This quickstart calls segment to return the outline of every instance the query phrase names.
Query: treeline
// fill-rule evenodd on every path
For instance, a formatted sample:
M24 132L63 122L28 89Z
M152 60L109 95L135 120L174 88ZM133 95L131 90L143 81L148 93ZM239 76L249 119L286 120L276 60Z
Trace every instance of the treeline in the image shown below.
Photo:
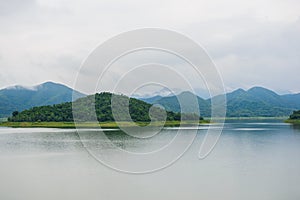
M83 121L94 121L96 112L96 117L99 122L115 121L115 116L117 121L129 121L131 119L136 122L147 122L151 121L149 114L149 109L152 119L157 120L177 121L182 119L187 120L204 119L194 114L183 114L172 112L166 112L162 109L158 107L151 107L153 106L140 100L121 95L113 95L116 99L117 103L113 105L117 112L113 115L111 105L112 94L107 92L93 95L78 99L74 103L75 113L76 120ZM49 106L44 106L36 107L20 112L16 111L12 113L12 116L8 118L8 121L15 122L70 122L74 121L73 117L72 102L65 103ZM124 114L128 111L128 100L129 102L129 115Z
M46 106L34 107L28 110L25 110L21 112L15 111L13 112L11 117L8 118L8 121L17 122L39 122L39 121L43 122L50 121L54 122L58 122L62 121L69 122L73 121L72 108L72 104L73 103L69 102L67 103L59 104L51 106Z

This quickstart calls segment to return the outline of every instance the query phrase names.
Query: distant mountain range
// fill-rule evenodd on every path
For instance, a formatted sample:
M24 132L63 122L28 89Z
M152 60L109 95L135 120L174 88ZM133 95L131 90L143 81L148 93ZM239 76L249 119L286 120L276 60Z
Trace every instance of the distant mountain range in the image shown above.
M280 95L268 89L261 87L254 87L246 91L242 89L238 89L232 92L226 94L227 100L227 117L273 117L288 116L295 110L300 110L300 94L294 94ZM48 105L59 104L72 101L72 97L73 89L70 88L64 85L51 82L48 82L29 88L21 86L16 86L10 87L0 90L0 117L10 117L13 111L22 111L34 107ZM186 112L191 113L195 112L191 100L192 97L196 97L198 101L201 116L206 117L210 116L211 99L204 99L189 92L183 92L176 96L159 96L159 95L148 98L138 98L150 104L159 104L164 107L167 111L180 112L180 105L177 99L177 97L186 102L186 103L191 106L186 108ZM85 97L86 95L76 91L75 90L76 98ZM213 100L217 101L221 96L215 96Z
M298 94L279 95L271 90L261 87L254 87L246 91L242 89L239 89L234 91L226 94L227 102L227 117L276 117L287 116L291 114L293 110L300 110L300 93ZM146 102L154 104L159 104L169 111L180 112L180 106L176 96L163 97L159 96L155 96L153 97L140 99ZM197 96L190 92L183 92L178 95L179 98L188 100L194 95L198 100L201 115L205 117L210 116L211 98L206 100L202 98ZM194 106L191 105L189 112L193 112ZM220 96L215 96L214 99L216 102Z
M181 108L178 99L180 99L184 104L185 112L189 113L193 113L196 105L194 105L194 101L192 101L192 98L196 98L198 102L199 108L202 116L209 116L210 110L210 101L205 100L202 98L197 96L190 92L186 91L177 95L164 97L160 96L156 96L148 98L146 98L140 99L148 103L153 104L158 104L164 107L167 111L180 112L181 112Z
M21 111L37 106L50 105L57 104L65 102L69 102L72 101L72 97L73 89L61 84L50 82L46 82L36 86L30 87L18 86L14 86L10 87L0 90L0 117L6 117L11 115L13 111ZM76 99L82 97L87 96L79 92L75 91L75 95Z

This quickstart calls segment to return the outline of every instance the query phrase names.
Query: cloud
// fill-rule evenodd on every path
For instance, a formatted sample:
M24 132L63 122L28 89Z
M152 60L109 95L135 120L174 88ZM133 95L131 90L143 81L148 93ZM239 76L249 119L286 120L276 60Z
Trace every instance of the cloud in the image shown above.
M299 71L300 55L300 20L295 21L297 22L281 25L270 23L261 23L261 28L253 30L247 33L243 33L236 36L234 41L224 43L215 49L215 61L219 67L227 86L228 85L234 88L239 87L248 88L254 85L261 85L281 91L291 90L300 92L299 86L300 82L296 75Z
M92 1L66 0L16 0L8 1L0 0L0 15L0 70L0 88L15 84L32 85L49 80L60 82L72 86L81 63L98 44L121 32L144 27L159 27L175 30L187 35L205 47L217 65L224 79L228 91L240 87L246 89L254 85L262 85L278 91L300 91L298 74L299 74L300 22L299 18L300 2L296 0L256 0L250 1L228 0L211 1L203 0L181 1L177 0L169 1L147 1L131 0L127 1L113 0ZM203 88L195 86L200 92Z
M0 3L1 4L0 9L0 15L1 17L6 16L10 16L10 17L14 15L19 14L25 11L25 12L30 10L35 7L36 3L36 1L34 0L12 0L8 1L4 0L1 0Z

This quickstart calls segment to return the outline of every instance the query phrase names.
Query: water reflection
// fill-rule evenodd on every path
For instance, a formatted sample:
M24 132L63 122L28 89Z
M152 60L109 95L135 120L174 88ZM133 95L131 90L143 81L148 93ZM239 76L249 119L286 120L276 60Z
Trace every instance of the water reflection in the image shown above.
M300 134L300 124L293 124L291 125L292 127L295 131L295 132L299 132Z
M199 130L196 140L189 150L180 160L170 167L156 173L144 175L131 175L119 173L108 168L95 161L85 150L75 130L43 129L0 129L0 199L15 199L48 200L52 199L63 200L81 200L116 199L130 200L141 199L150 200L169 199L176 200L187 199L192 200L205 199L209 200L213 199L236 200L243 199L247 200L258 199L270 200L279 199L299 199L300 170L300 126L271 121L240 121L227 124L216 147L211 154L205 160L199 160L197 156L205 133L204 129ZM134 138L119 131L114 130L105 132L107 136L117 147L134 152L144 152L158 148L168 143L176 131L172 129L166 129L155 138L155 140ZM87 138L96 145L101 145L101 141L98 141L94 130L86 130ZM189 134L188 127L185 133Z

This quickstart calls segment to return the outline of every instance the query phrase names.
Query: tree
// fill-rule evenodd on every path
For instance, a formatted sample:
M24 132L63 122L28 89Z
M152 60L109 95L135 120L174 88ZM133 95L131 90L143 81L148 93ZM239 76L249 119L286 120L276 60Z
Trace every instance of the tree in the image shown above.
M293 113L294 114L290 115L290 119L300 119L300 110L296 111L293 111Z
M15 117L20 113L18 111L14 111L12 114L13 117Z

